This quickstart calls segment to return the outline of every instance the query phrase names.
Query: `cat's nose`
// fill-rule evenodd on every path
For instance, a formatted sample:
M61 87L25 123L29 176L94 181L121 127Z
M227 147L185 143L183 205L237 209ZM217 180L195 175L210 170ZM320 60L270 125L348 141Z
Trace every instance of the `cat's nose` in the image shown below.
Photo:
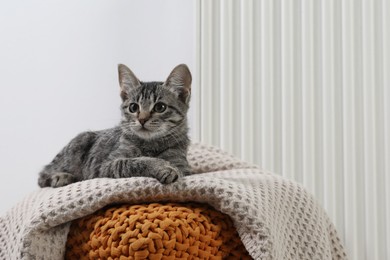
M148 118L139 118L139 121L142 126L148 121Z
M138 120L143 127L144 125L147 121L148 121L150 117L150 113L141 110L138 117Z

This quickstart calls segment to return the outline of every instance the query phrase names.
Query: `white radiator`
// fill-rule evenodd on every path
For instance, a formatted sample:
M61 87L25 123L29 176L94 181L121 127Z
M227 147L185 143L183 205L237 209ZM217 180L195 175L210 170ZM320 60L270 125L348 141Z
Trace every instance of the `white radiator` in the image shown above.
M197 2L197 84L194 88L195 127L193 131L195 139L219 146L242 158L259 164L264 168L300 182L320 201L337 227L347 249L350 259L390 259L390 0L381 0L203 0Z

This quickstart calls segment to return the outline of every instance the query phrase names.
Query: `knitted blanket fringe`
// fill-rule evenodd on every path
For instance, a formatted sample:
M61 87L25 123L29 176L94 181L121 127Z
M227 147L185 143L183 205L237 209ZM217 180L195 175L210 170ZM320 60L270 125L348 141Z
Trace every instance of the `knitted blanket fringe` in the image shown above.
M195 202L206 203L231 217L245 247L254 259L347 259L346 255L335 228L322 208L302 186L279 176L265 171L256 166L241 161L216 148L193 143L190 149L188 159L195 174L181 179L174 184L162 185L156 179L142 177L119 179L94 179L76 183L60 188L44 188L33 193L18 204L0 218L0 259L46 259L50 260L63 259L69 226L72 220L88 215L110 204L128 203L132 204L158 202Z

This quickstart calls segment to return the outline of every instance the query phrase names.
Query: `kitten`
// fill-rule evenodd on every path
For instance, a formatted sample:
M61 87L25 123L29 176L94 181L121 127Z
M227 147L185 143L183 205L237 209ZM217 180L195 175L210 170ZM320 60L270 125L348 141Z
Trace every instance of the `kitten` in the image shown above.
M122 102L121 108L122 112L122 118L119 126L107 130L83 132L77 136L40 172L38 183L40 187L58 187L67 185L74 182L100 177L117 178L136 177L134 176L152 177L165 184L175 182L178 178L190 174L190 169L186 157L189 143L187 119L191 89L191 74L187 66L182 64L174 68L165 82L140 82L132 71L124 65L120 64L118 68Z

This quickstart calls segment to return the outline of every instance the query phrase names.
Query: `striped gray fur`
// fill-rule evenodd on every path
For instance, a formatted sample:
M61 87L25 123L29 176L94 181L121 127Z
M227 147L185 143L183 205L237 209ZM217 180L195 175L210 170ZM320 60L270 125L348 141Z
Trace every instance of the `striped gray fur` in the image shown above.
M38 183L40 187L58 187L67 185L71 183L88 179L103 177L114 178L122 178L139 176L156 178L162 183L172 183L182 176L190 174L190 169L186 157L189 143L187 118L191 89L191 73L186 65L181 64L174 68L165 82L140 82L132 71L124 65L120 64L118 68L122 102L121 108L122 116L120 124L114 128L98 131L83 132L70 141L54 159L50 164L46 165L39 175Z

